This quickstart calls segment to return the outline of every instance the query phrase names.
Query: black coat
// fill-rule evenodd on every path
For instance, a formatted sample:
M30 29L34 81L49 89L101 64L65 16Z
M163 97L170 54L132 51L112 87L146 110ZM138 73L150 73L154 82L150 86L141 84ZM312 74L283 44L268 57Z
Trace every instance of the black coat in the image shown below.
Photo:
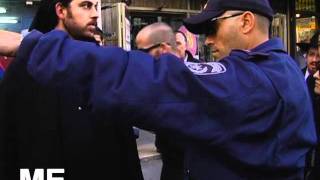
M193 55L188 51L186 51L187 56L188 54L187 62L201 63L202 61L193 57Z
M19 180L19 168L26 168L31 169L31 174L34 168L61 168L65 169L64 180L139 180L143 179L134 136L133 135L132 127L117 114L106 114L102 112L93 112L86 97L69 92L59 92L45 88L36 83L27 72L26 67L27 61L30 57L22 57L18 55L7 71L5 76L0 85L0 180Z
M309 76L306 80L306 82L313 105L314 113L315 124L317 128L317 134L319 134L320 130L319 125L320 111L320 101L319 96L315 94L314 90L315 86L315 77L314 79L313 75L309 75ZM302 71L303 75L305 75L307 68L303 68Z

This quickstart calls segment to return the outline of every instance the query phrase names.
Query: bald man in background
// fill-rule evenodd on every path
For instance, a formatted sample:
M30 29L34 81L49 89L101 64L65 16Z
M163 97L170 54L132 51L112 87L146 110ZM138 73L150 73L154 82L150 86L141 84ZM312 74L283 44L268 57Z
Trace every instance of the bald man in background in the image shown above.
M174 33L171 27L164 23L155 23L150 25L149 25L140 30L136 38L136 43L138 50L148 53L154 57L159 58L161 54L170 53L174 54L179 57L180 57L177 52L175 37Z
M170 26L164 23L155 23L144 27L144 28L139 31L136 38L136 44L139 50L141 50L155 57L158 57L162 54L169 53L173 54L177 56L183 60L185 54L180 54L177 47L176 38L175 34ZM183 148L178 145L180 143L175 139L173 139L165 133L157 132L156 135L155 146L156 144L157 149L161 154L163 164L161 174L161 180L183 180L183 173L184 155Z

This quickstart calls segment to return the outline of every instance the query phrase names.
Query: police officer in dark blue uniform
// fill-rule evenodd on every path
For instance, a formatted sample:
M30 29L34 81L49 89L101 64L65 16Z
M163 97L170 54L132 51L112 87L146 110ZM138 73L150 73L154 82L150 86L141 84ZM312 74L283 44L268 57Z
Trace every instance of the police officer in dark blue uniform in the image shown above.
M202 63L183 63L170 54L162 55L157 61L145 53L138 51L128 52L116 47L103 48L87 43L72 40L65 32L53 31L44 35L38 32L29 33L22 43L18 55L29 58L28 71L39 83L64 91L83 94L91 111L111 116L116 115L128 119L135 125L168 134L173 138L179 139L179 145L185 149L185 180L237 180L246 179L267 180L303 179L306 153L316 144L316 138L311 101L302 75L292 58L285 52L280 39L269 39L269 28L273 13L268 0L210 0L201 13L186 20L184 24L192 33L206 33L206 42L212 49L212 53L220 62Z

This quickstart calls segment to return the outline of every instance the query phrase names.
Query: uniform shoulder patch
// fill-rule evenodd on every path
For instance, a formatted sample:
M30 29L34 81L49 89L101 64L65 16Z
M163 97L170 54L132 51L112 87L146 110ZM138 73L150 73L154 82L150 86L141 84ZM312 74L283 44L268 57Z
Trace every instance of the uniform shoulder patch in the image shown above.
M185 62L185 64L189 69L191 71L195 74L198 75L209 75L225 73L226 71L226 67L221 63L217 62L201 63Z

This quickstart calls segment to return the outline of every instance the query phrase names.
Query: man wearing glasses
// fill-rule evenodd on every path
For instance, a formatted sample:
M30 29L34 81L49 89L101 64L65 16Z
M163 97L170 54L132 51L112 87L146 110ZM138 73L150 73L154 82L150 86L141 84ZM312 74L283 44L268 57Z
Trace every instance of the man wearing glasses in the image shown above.
M136 43L138 50L142 51L151 55L156 58L159 58L162 54L169 53L176 53L176 45L174 33L172 29L167 25L163 23L154 23L152 24L147 26L140 30L137 35L136 39Z
M127 119L132 119L135 125L168 134L173 138L180 138L185 151L184 173L186 179L201 180L224 179L228 180L255 179L281 180L288 179L303 179L306 153L317 143L311 103L306 85L299 69L292 58L285 52L280 39L269 39L269 28L273 14L268 0L210 0L201 13L185 20L184 24L189 31L196 34L206 34L206 44L212 48L212 54L221 60L219 62L203 63L198 64L178 61L175 56L165 55L156 60L147 54L136 51L128 52L118 48L103 48L72 40L64 32L53 31L45 35L32 33L26 37L18 53L24 53L25 45L39 53L35 56L31 53L28 66L29 73L40 83L59 89L77 92L84 89L92 111L113 114L117 112ZM1 33L2 38L8 38ZM8 53L13 52L5 48Z
M170 26L164 23L157 22L146 26L138 32L136 39L136 44L139 50L143 51L150 54L152 56L158 58L163 54L167 53L178 54L177 44L175 40L175 34ZM161 176L160 180L184 180L183 163L183 158L184 156L183 149L178 145L179 141L170 137L167 133L161 134L157 133L155 143L157 149L161 154L162 163Z

